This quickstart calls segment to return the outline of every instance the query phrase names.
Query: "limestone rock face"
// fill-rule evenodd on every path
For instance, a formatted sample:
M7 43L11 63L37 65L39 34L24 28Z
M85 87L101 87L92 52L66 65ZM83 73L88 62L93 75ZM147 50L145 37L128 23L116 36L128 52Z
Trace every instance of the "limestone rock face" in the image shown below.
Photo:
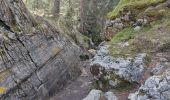
M53 95L56 92L60 90L63 86L67 84L67 81L76 78L80 73L80 69L77 67L80 62L79 56L82 52L80 48L57 31L54 27L49 24L44 20L38 17L37 21L36 19L29 14L22 1L23 0L0 0L0 87L5 89L4 93L0 94L0 99L3 100L36 100L40 99L41 100Z
M101 90L97 90L93 89L94 90L91 90L87 97L82 100L118 100L116 96L110 91L109 91L105 93L104 94Z
M94 90L96 89L92 90L91 90L87 97L82 100L105 100L105 98L103 92L99 90Z
M157 76L155 75L147 79L144 85L142 85L136 93L132 94L129 95L129 99L132 100L169 100L170 98L170 83L169 85L170 77L170 71L165 72L163 75L157 75Z
M107 100L118 100L117 97L111 92L109 91L105 93L105 96Z
M93 75L99 77L104 75L105 76L109 75L108 79L110 77L109 74L112 73L116 75L120 78L126 80L130 82L139 82L144 72L145 66L146 68L144 61L144 57L145 59L146 54L138 54L134 59L132 58L126 58L128 59L120 58L114 58L110 55L108 50L109 46L110 45L104 44L103 44L99 46L99 51L98 49L97 53L91 61L91 71Z

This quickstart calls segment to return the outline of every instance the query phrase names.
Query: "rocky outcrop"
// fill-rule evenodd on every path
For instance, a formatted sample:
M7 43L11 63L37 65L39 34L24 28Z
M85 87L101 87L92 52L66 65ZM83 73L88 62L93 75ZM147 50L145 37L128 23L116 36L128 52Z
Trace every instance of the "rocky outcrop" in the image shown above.
M141 18L136 18L135 15L136 14L134 14L130 11L124 14L120 17L113 20L108 20L106 21L105 32L103 33L103 37L107 40L111 40L115 35L123 29L127 27L133 27L135 31L136 29L137 31L139 30L144 26L148 25L149 23L147 17Z
M144 85L142 85L136 93L132 94L129 95L129 99L132 100L169 100L170 98L170 83L169 85L170 77L170 71L168 70L161 75L157 75L157 76L155 75L147 79Z
M119 80L124 80L132 83L135 82L139 83L139 82L141 79L146 67L145 62L145 60L146 54L137 54L135 58L131 58L131 57L124 59L126 58L114 58L110 55L108 50L109 46L106 44L104 43L99 46L99 51L98 49L97 53L91 61L91 72L95 77L99 83L99 87L102 88L106 88L106 83L108 86L108 84L112 87L116 87L121 81Z
M131 57L124 59L126 58L114 58L110 55L108 50L109 46L107 44L103 44L99 46L99 50L98 50L96 55L94 57L91 62L91 73L95 76L99 78L100 77L104 75L105 79L108 75L109 81L112 74L113 76L113 74L124 80L126 80L130 82L139 82L144 72L145 66L146 68L144 61L145 63L145 60L146 54L139 54L134 58L129 58Z
M109 91L105 93L105 96L106 100L118 100L116 96L110 91Z
M140 9L135 9L134 7L134 10L127 9L123 10L120 14L120 16L117 16L117 18L107 20L106 23L104 32L102 34L103 38L110 41L115 35L123 29L129 27L134 28L135 31L139 31L142 27L149 26L151 22L162 19L165 15L166 11L164 10L170 8L170 1L168 0L164 0L164 2L160 3L158 3L153 6L144 7ZM132 7L134 6L132 5L128 5Z
M89 94L88 94L86 98L82 99L85 100L104 100L104 95L102 91L98 90L91 90Z
M28 100L26 99L33 100L38 99L42 100L52 95L56 92L63 88L63 86L67 84L67 81L73 79L79 75L80 71L78 65L80 62L79 55L81 55L81 50L79 47L59 33L55 28L39 17L35 20L30 14L25 7L22 0L0 0L0 87L5 89L4 93L0 94L0 99L5 100Z
M99 45L102 41L100 34L101 33L104 31L106 16L105 16L109 11L113 9L114 6L118 4L119 0L103 0L105 1L101 0L83 0L81 1L80 12L80 24L78 26L79 32L80 32L85 35L91 38L95 45Z
M170 98L170 86L169 82L170 78L170 74L169 65L170 67L169 58L169 52L165 52L163 53L158 53L153 56L152 61L145 74L144 77L147 77L143 80L147 80L143 84L138 90L137 92L133 93L130 94L129 97L130 100L162 100L169 100ZM147 73L151 75L146 75Z
M97 90L93 89L94 90L91 90L87 97L82 100L117 100L117 98L113 93L109 91L104 94L101 90Z

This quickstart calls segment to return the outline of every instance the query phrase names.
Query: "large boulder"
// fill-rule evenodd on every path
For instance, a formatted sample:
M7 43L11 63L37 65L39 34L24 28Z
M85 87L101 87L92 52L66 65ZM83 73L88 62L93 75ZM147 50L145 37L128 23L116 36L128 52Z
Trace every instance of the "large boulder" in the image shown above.
M104 75L105 76L110 75L108 74L112 73L122 79L126 80L130 82L139 82L144 72L145 67L145 60L146 54L139 54L135 56L137 57L131 58L132 57L126 58L113 58L109 53L108 47L109 49L109 45L108 45L104 43L99 46L99 51L98 49L97 53L91 61L91 72L94 76L99 77Z
M105 96L106 100L118 100L116 96L114 96L116 95L112 93L114 92L109 91L105 93Z
M101 90L97 90L93 89L93 91L92 89L88 95L86 95L88 96L83 99L84 100L105 100L104 94Z
M131 100L170 100L170 83L169 85L170 79L170 71L168 70L161 75L157 75L157 76L155 75L147 79L144 85L142 85L136 93L134 93L130 94L128 98Z
M100 90L96 90L94 89L90 91L91 92L87 95L88 96L83 99L84 100L118 100L116 96L114 96L116 95L112 93L114 92L109 91L105 93L104 93Z
M5 90L0 95L0 100L39 100L37 99L43 100L51 96L56 92L60 90L66 85L68 80L75 79L80 73L79 65L80 61L79 56L82 52L80 48L60 33L52 26L46 21L39 17L37 17L37 20L28 12L23 3L22 0L0 0L0 86Z

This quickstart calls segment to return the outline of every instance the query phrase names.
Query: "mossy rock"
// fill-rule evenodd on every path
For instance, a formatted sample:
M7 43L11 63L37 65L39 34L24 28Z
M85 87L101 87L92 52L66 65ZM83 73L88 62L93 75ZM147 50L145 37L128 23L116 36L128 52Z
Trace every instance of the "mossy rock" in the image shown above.
M164 14L165 16L166 10L167 9L162 8L158 9L160 8L151 7L147 9L146 10L144 13L145 16L147 16L151 18L155 18L155 20L163 18Z
M131 83L127 81L123 80L121 80L119 84L115 89L116 91L121 92L125 91L129 91L133 89L135 85L134 84L136 83Z
M119 4L118 4L112 12L108 13L108 18L113 19L121 15L120 14L120 13L125 11L126 10L138 9L142 9L147 7L151 5L155 5L162 2L167 1L165 0L120 0Z

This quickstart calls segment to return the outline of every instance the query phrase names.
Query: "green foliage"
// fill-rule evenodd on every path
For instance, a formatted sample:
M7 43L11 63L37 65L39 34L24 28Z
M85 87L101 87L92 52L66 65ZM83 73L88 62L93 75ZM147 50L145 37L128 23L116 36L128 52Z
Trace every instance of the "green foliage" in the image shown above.
M64 17L65 21L65 25L69 30L73 30L74 22L73 23L74 19L75 12L71 2L70 3L68 9L66 12L65 19Z
M134 31L132 28L128 28L124 29L115 36L110 43L110 45L111 45L109 49L111 54L115 57L120 56L118 57L123 56L123 57L132 56L132 57L134 56L138 53L144 53L151 54L154 52L166 52L170 50L170 42L169 44L170 38L169 39L170 35L169 33L170 29L170 14L168 8L166 11L166 9L162 12L166 12L163 18L163 19L158 20L151 22L149 26L145 27L138 31ZM120 46L127 41L129 45L127 46ZM146 63L147 65L149 61L150 63L150 59L148 56L146 59Z
M148 53L144 59L144 64L146 64L146 66L150 66L149 65L151 61L151 57Z
M145 7L159 3L164 1L166 0L120 0L119 4L118 4L114 10L112 12L108 13L108 17L112 19L117 18L115 17L119 16L119 14L125 10L126 8L126 10L135 9L145 8Z
M134 84L122 79L118 78L118 76L117 76L113 73L111 74L109 74L110 79L108 80L109 79L107 79L100 81L101 83L102 81L102 88L99 86L99 80L94 80L91 84L91 89L99 89L104 91L108 89L113 89L117 91L117 92L128 91L133 89L135 85ZM110 86L109 84L109 80L110 80L114 81L119 82L117 83L119 84L114 87Z
M133 89L134 89L134 87L135 85L125 80L121 80L119 84L115 89L116 91L121 92L125 91L129 91Z
M90 85L90 89L100 89L99 86L98 81L95 80L94 79Z
M121 31L115 35L115 36L111 41L110 43L111 47L109 49L112 55L113 56L115 57L120 56L125 57L123 56L133 55L133 53L139 52L141 50L138 50L139 48L144 49L142 48L146 46L144 45L143 44L143 43L147 43L149 45L150 42L144 41L145 42L141 42L142 44L143 45L139 45L140 43L138 40L136 43L137 44L131 43L132 39L133 41L135 37L138 33L139 34L146 32L150 30L150 27L145 27L143 28L139 31L135 31L133 28L129 27L130 28L126 28ZM120 47L122 46L118 45L126 42L129 42L130 46L126 47L126 49L123 48L125 47Z
M118 45L118 43L124 42L130 40L128 39L132 39L137 32L134 31L133 28L126 28L124 29L115 35L115 37L111 40L110 45L111 43L111 47L109 48L112 55L115 57L118 55L120 56L122 50L121 46Z
M126 41L133 38L135 33L136 33L133 28L126 28L124 29L115 35L115 36L112 40L112 42L117 43L123 41L121 42Z
M99 45L102 41L99 33L96 33L92 34L92 41L93 41L95 45Z

